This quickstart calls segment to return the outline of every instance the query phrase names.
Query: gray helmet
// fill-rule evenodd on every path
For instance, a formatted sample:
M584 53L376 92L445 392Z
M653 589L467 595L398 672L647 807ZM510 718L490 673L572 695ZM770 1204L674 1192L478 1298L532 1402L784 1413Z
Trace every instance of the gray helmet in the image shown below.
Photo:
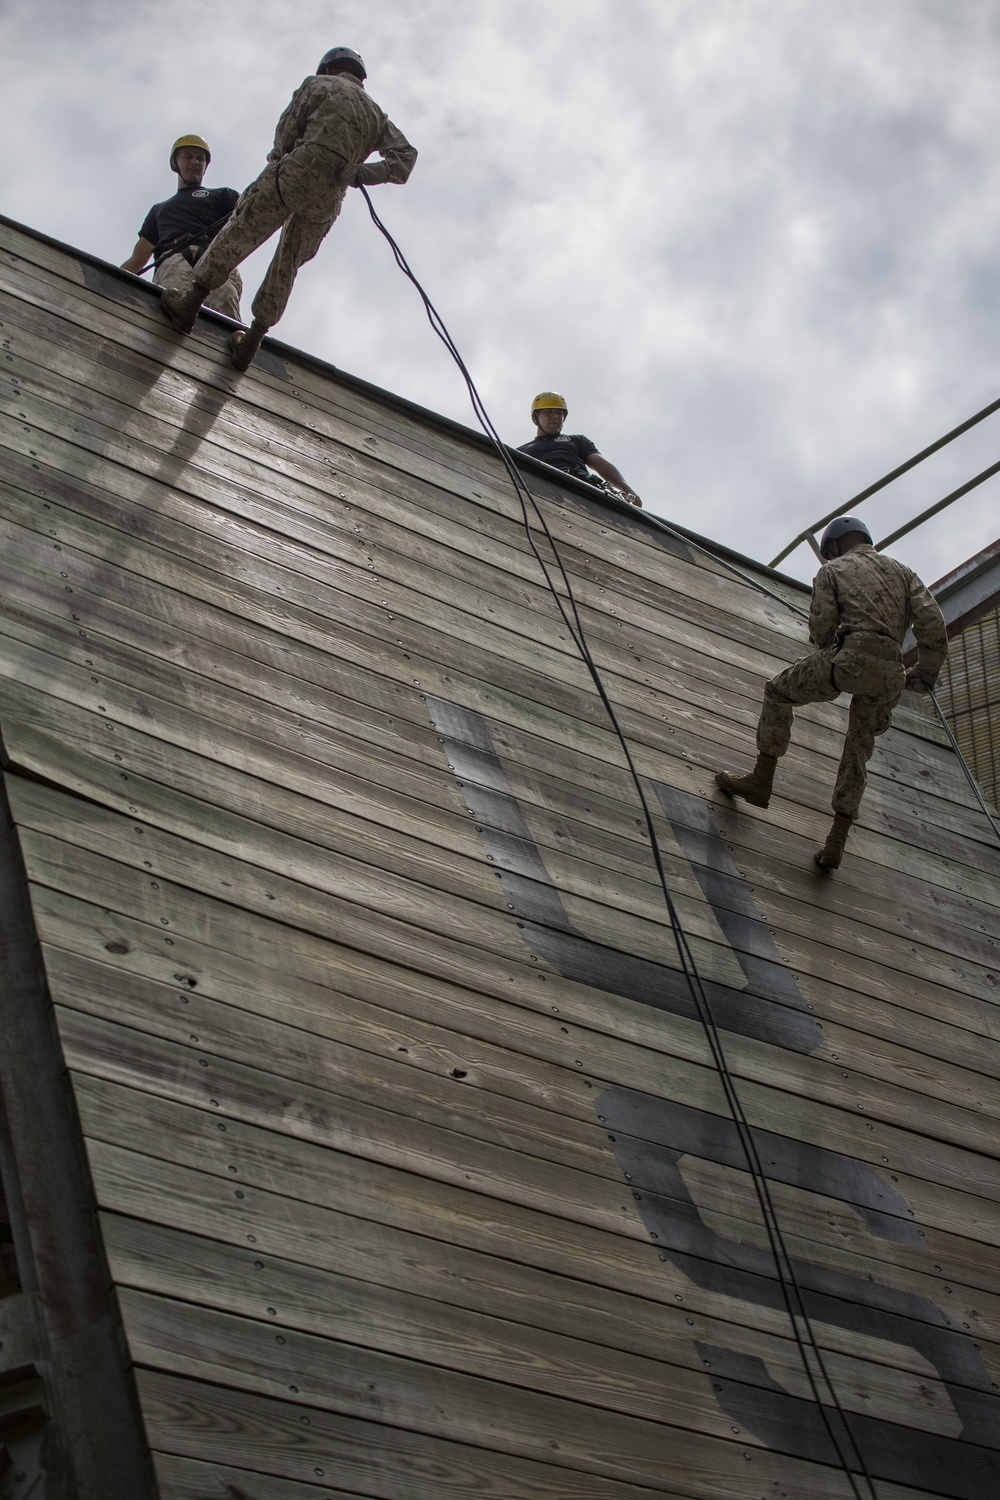
M844 536L850 533L860 533L870 544L872 540L870 531L864 523L855 517L843 516L835 519L828 525L823 534L820 544L820 554L826 560L830 560L835 555L828 551L829 544L839 540Z
M359 54L347 47L335 47L326 52L316 70L317 75L324 75L332 72L336 69L346 69L352 72L362 81L366 80L367 75L364 63Z

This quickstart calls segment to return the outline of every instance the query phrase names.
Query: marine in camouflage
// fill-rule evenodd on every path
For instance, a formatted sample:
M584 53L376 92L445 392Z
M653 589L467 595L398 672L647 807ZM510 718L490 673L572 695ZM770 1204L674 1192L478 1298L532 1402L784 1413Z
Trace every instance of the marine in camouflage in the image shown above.
M198 283L213 289L225 281L240 263L280 228L278 247L252 305L253 320L270 328L284 312L299 267L312 258L339 214L349 186L406 182L418 155L352 74L309 76L298 89L279 121L266 168L241 196L229 220L200 259L195 272ZM376 151L382 159L367 165L366 158Z
M836 699L842 692L852 694L848 726L832 801L834 811L854 820L857 816L867 780L867 766L877 737L888 728L906 681L900 649L907 630L911 625L920 650L917 671L920 679L931 686L947 655L947 636L942 611L914 571L864 543L825 564L814 581L809 626L810 641L818 648L767 683L757 734L758 752L780 758L788 748L795 706Z

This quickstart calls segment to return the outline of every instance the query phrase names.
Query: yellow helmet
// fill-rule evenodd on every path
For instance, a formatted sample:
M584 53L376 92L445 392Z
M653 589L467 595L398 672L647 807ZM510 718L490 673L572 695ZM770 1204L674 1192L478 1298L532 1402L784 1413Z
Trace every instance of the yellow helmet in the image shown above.
M531 414L533 419L537 411L545 409L560 409L564 411L568 411L566 400L561 394L553 391L544 391L535 396L531 408Z
M205 152L209 164L211 160L211 154L208 144L201 136L189 134L176 139L171 149L170 160L170 170L176 172L176 154L183 147L199 148Z

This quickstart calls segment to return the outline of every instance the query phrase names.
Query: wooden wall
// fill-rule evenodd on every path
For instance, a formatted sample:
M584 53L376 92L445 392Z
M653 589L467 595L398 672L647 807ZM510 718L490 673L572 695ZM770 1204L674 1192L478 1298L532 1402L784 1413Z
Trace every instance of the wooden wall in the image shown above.
M0 232L2 727L10 798L63 1056L70 1071L112 1280L162 1499L609 1500L840 1500L852 1493L810 1392L716 1072L687 994L637 806L607 721L530 553L514 496L477 440L288 353L239 379L225 361L222 324L205 318L187 341L170 332L151 292L7 224ZM534 480L572 578L587 633L655 804L671 888L707 985L829 1372L881 1500L933 1495L978 1500L1000 1492L999 851L942 737L916 703L903 708L877 750L861 819L839 873L815 869L846 712L840 703L801 712L769 813L731 805L712 788L715 768L747 765L762 682L802 651L802 620L639 516ZM662 478L670 513L691 508Z

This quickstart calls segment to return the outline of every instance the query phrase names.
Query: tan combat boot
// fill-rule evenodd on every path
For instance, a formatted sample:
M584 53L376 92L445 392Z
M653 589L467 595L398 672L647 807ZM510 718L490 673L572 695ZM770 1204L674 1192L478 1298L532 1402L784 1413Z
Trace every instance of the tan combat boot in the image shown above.
M815 862L823 868L834 869L840 866L844 852L847 837L853 821L850 817L837 813L823 848L815 853Z
M767 808L769 804L777 762L777 757L760 753L753 768L746 776L738 777L725 772L718 772L715 779L717 785L728 795L741 798L758 807Z
M209 289L196 281L185 292L175 288L164 289L161 298L161 304L164 314L177 332L184 334L190 333L194 327L198 312L205 298L209 293Z
M254 318L250 331L237 330L230 337L229 342L233 365L237 370L242 372L248 369L260 347L261 344L270 327Z

